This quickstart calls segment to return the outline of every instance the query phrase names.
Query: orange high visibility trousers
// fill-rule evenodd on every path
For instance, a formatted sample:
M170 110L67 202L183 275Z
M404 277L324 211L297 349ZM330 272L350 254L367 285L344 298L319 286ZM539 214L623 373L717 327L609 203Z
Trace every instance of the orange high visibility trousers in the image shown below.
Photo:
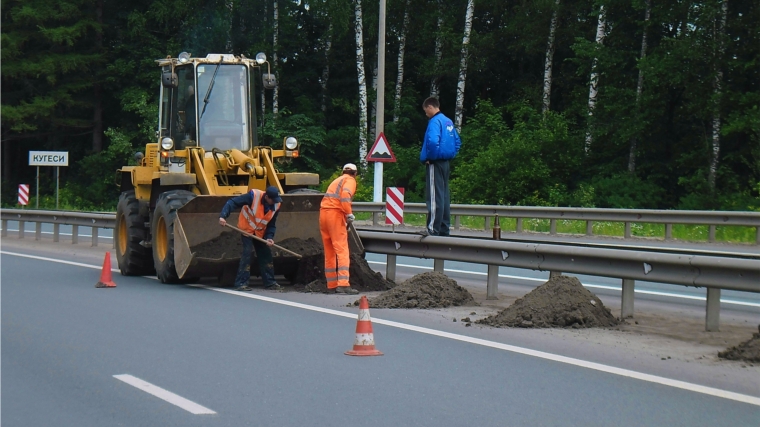
M341 210L333 209L321 209L319 221L321 234L324 248L325 262L325 275L328 289L334 289L340 286L350 286L349 281L349 266L350 260L345 215Z

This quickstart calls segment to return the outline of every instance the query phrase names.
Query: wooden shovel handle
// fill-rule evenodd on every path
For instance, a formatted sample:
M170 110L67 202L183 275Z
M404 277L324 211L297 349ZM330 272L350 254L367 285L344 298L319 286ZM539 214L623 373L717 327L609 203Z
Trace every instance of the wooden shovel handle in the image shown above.
M227 223L226 222L225 226L237 231L244 235L264 243L269 243L264 239L260 238L252 234L242 230ZM293 255L299 258L302 258L302 255L296 253L274 243L273 246L283 251Z

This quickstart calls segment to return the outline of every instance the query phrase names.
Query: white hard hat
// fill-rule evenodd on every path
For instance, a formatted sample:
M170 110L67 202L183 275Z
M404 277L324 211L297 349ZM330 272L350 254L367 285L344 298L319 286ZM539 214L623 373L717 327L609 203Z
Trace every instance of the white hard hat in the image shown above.
M355 164L351 163L348 163L343 166L343 170L345 171L346 170L357 171L357 168Z

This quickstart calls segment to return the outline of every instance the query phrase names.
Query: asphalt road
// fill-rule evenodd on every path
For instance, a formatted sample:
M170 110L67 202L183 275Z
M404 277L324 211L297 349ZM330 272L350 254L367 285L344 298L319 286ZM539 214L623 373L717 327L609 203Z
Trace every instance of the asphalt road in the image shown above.
M760 420L760 398L699 388L577 361L507 348L503 343L482 342L405 323L376 321L374 327L380 350L386 353L383 357L353 358L342 354L351 348L356 317L355 308L330 309L293 303L288 294L268 293L238 294L182 285L162 285L150 278L117 276L117 289L94 289L100 273L97 269L5 254L0 257L2 289L2 422L4 426L54 425L59 426L241 426L301 426L305 425L388 426L410 425L429 426L493 425L536 426L753 426ZM128 375L150 384L146 388L165 397L166 401L118 379L114 375Z

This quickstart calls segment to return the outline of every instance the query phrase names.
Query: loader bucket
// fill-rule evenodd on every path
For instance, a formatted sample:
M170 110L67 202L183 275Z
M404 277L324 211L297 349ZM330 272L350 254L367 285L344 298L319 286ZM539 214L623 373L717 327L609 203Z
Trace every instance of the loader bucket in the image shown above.
M175 265L179 278L202 277L218 277L223 285L231 284L234 280L240 259L240 248L234 244L241 238L238 232L219 225L219 215L225 203L229 200L229 196L198 196L177 211L174 230ZM276 223L275 243L291 238L307 239L311 237L321 243L319 227L319 209L323 194L286 194L282 195L282 205ZM290 256L281 256L274 259L275 270L276 274L297 269L298 258ZM363 248L354 229L349 241L352 251L358 250L363 254ZM239 211L234 211L227 220L231 225L237 225Z

